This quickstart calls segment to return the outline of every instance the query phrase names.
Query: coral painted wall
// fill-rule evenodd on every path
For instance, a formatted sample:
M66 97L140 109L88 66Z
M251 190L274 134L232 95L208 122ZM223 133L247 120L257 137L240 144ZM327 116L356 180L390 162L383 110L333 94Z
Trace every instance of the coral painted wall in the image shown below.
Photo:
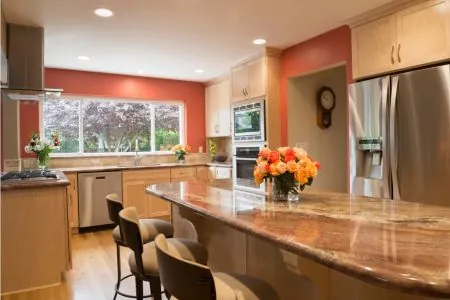
M351 44L351 29L347 26L343 26L296 45L284 50L282 54L281 61L281 113L282 143L286 145L288 141L287 134L287 87L289 78L299 76L340 64L346 63L346 71L347 83L352 83L352 67Z
M45 86L48 88L62 88L64 92L72 95L99 96L117 98L135 99L156 100L175 100L185 102L186 124L186 140L188 144L192 146L194 152L197 152L199 145L205 147L205 89L202 83L173 80L120 75L79 71L47 68L45 70ZM39 128L39 106L24 102L21 106L21 156L26 158L27 154L23 150L31 132Z

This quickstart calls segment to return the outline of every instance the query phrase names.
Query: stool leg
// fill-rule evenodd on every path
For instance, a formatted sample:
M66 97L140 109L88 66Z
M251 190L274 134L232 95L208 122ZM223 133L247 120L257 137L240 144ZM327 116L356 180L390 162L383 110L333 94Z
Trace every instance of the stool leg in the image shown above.
M142 279L141 279L136 276L135 275L136 289L136 299L139 300L143 300L143 283Z
M150 282L151 294L152 294L154 299L157 300L161 300L161 286L160 279L158 278L153 278L148 281Z
M119 290L121 281L121 267L120 250L120 245L116 243L117 264L117 278L116 291L113 300L116 300L118 292L117 291Z

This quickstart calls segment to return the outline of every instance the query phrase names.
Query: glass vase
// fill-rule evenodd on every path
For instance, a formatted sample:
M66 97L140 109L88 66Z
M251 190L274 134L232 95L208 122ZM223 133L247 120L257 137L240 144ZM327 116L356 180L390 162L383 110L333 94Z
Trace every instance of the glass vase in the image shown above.
M48 166L48 159L44 158L39 158L38 156L37 161L37 163L38 169L45 170Z
M186 162L185 156L177 156L177 159L178 163L183 164Z
M298 189L298 185L294 180L290 180L282 179L278 177L274 177L272 183L272 200L275 201L298 201L299 199Z

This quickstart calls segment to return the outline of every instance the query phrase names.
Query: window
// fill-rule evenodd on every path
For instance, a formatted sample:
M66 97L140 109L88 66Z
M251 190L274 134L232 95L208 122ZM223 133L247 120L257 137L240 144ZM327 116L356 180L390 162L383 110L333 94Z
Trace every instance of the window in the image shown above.
M143 152L168 151L172 146L182 142L183 104L175 104L161 103L146 101L124 101L109 99L97 99L64 97L66 98L47 100L43 102L43 131L45 136L49 136L53 132L57 132L61 138L61 150L57 153L84 153L88 154L136 152L136 150Z

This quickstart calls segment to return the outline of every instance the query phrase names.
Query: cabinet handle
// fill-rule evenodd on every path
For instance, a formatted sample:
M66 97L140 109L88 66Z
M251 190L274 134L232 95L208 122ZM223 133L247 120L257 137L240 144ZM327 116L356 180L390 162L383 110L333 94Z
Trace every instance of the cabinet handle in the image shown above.
M219 125L215 125L215 133L218 133L219 131Z
M246 86L245 88L246 96L248 96L248 87Z
M245 97L245 87L243 87L242 89L242 93Z
M392 46L391 55L391 62L393 66L395 62L394 55L395 46Z
M398 61L400 64L402 60L401 59L400 51L401 49L401 45L399 42L397 55L398 57Z

